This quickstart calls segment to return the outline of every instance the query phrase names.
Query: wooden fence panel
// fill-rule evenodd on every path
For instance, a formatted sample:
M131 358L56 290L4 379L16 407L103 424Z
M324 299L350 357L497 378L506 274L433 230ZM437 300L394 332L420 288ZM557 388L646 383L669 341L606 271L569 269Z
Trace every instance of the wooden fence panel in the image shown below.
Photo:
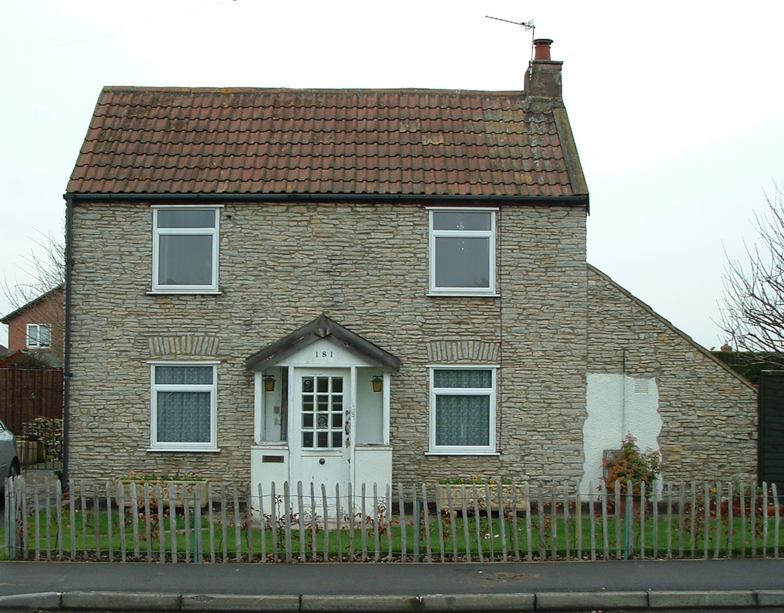
M33 369L1 368L0 373L0 420L12 431L19 436L23 433L24 425L39 417L63 419L63 370L59 368Z

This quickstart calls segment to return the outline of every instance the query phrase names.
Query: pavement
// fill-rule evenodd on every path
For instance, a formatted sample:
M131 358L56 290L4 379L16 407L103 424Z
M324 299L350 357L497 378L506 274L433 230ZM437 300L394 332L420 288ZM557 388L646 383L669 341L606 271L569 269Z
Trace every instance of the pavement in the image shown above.
M734 559L730 560L558 562L468 564L295 564L214 564L0 562L0 611L296 611L328 612L349 611L622 611L634 610L679 611L784 611L784 559Z

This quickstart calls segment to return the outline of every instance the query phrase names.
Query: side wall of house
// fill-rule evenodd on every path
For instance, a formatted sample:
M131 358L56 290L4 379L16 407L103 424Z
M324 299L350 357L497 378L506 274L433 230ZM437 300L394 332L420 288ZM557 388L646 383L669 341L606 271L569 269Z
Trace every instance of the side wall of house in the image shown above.
M637 400L637 405L649 415L638 427L646 433L654 426L658 430L658 449L662 452L663 478L667 480L737 479L756 476L757 396L754 389L683 334L600 272L589 267L588 278L589 331L588 338L588 365L589 381L596 379L599 384L607 375L625 376L626 397L635 403L633 386L644 387L647 395L654 389L658 394L658 410L654 413L651 407ZM638 437L642 433L634 431L634 406L627 405L629 431ZM617 448L623 435L619 430L613 447Z
M227 204L220 212L220 295L149 295L152 251L152 212L148 204L77 203L74 212L70 471L73 477L115 477L132 470L145 473L192 471L206 476L248 480L254 432L254 376L245 367L245 358L323 313L399 358L403 366L391 379L391 443L393 447L393 479L407 483L452 476L490 476L578 478L582 469L582 424L585 417L586 337L585 209L564 207L508 207L498 212L497 266L500 297L428 297L428 212L424 206L397 204ZM436 456L428 454L428 364L499 365L497 433L499 456ZM150 360L168 360L218 360L218 453L150 452Z

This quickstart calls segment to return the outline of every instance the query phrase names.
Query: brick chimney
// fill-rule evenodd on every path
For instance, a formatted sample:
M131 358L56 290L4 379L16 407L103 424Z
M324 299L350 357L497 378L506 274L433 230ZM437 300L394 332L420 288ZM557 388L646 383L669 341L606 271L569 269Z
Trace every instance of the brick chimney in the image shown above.
M531 62L525 76L525 93L528 107L535 111L542 111L563 107L561 73L563 62L551 60L550 47L553 41L549 39L535 39L534 44L534 58Z

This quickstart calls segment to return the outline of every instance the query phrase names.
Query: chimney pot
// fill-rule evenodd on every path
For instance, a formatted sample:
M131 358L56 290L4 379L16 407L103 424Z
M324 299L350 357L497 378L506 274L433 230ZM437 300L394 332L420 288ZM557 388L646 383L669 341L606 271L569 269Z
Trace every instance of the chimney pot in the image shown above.
M550 46L554 40L551 39L534 39L535 52L534 61L551 61Z

